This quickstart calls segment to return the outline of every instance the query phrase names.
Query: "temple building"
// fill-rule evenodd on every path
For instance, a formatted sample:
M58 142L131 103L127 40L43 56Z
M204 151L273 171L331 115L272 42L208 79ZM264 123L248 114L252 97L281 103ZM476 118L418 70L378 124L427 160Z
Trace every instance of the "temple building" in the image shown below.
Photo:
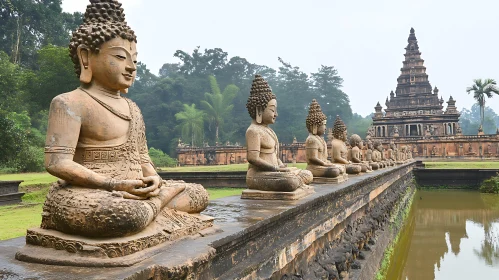
M375 107L375 113L373 119L373 137L400 137L423 136L435 136L454 135L459 133L459 118L460 114L455 106L455 101L451 96L447 103L447 107L444 111L444 101L440 94L436 86L433 90L429 81L414 30L412 27L409 36L402 68L401 73L397 80L397 86L395 92L391 91L390 96L386 98L384 113L379 102Z

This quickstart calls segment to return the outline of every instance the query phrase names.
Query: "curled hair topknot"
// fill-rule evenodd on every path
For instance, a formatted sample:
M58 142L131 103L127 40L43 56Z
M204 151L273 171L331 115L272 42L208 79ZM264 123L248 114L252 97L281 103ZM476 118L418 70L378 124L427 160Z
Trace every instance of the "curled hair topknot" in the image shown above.
M317 99L313 99L311 105L310 103L309 111L308 115L306 119L306 126L309 132L313 131L312 130L313 125L320 125L324 122L323 121L327 119L326 115L323 113L321 107L316 100Z
M251 86L250 95L248 98L246 106L248 112L252 119L256 119L256 108L260 106L263 111L265 109L269 101L276 98L266 80L260 75L256 74Z
M133 42L137 42L136 36L133 30L126 24L124 10L121 3L116 0L91 0L84 15L84 21L73 34L69 46L70 56L74 64L76 74L80 77L81 71L80 63L77 54L77 50L80 45L85 45L93 52L97 53L100 51L99 47L104 43L114 38L119 37Z
M333 137L337 139L341 139L343 134L347 129L346 125L344 123L338 115L337 116L334 124L333 131Z

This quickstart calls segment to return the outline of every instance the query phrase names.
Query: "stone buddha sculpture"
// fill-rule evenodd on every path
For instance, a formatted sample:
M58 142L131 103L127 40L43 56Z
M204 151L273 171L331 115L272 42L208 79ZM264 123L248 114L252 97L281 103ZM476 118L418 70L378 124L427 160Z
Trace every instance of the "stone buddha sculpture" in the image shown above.
M399 152L399 162L404 163L406 162L406 146L402 146Z
M286 167L279 158L279 144L277 135L268 125L274 124L277 116L277 105L276 96L273 94L269 85L260 75L256 75L253 81L249 97L246 106L251 117L252 121L246 132L247 154L247 158L249 166L246 178L246 182L249 190L243 191L242 198L255 199L297 199L309 194L313 188L307 185L313 181L313 174L309 171Z
M307 138L305 143L307 163L307 170L311 171L314 177L314 182L339 182L344 181L345 170L343 166L339 166L332 163L328 160L327 146L326 142L323 138L326 128L326 120L327 118L322 111L320 106L315 99L313 99L309 109L309 113L306 119L306 126L309 132L309 136Z
M392 140L389 145L388 154L389 159L393 162L393 163L398 164L400 163L398 159L398 150L394 141Z
M382 156L382 146L380 141L376 140L375 142L374 140L373 146L374 150L373 151L373 161L377 163L379 163L378 164L380 168L384 168L387 167L386 163L383 161Z
M410 144L407 148L407 160L408 160L412 161L413 157L412 159L412 147Z
M356 165L360 165L361 167L361 172L372 172L372 169L368 162L362 160L362 154L363 144L362 140L360 136L356 134L352 134L350 138L350 146L352 147L349 151L349 155L348 157L351 162Z
M380 146L381 158L383 162L384 162L387 167L389 166L393 166L395 164L385 155L387 155L387 151L382 144Z
M348 156L348 152L347 147L345 141L347 141L347 130L346 126L339 116L337 116L334 125L333 130L332 151L332 158L333 162L342 165L346 167L346 173L351 174L359 174L361 171L361 166L352 164L347 158Z
M365 141L367 142L366 159L372 169L372 170L376 170L382 167L374 160L374 150L372 141L369 138Z
M108 258L119 258L185 235L192 234L212 225L212 220L201 215L191 215L202 211L208 206L208 193L200 184L189 184L182 181L163 181L156 171L148 153L144 121L140 110L134 102L122 96L134 82L137 66L137 42L135 33L127 25L121 4L115 0L91 0L84 16L84 22L73 34L69 48L75 71L80 80L80 87L72 91L58 95L52 101L50 106L45 151L45 166L48 172L61 179L51 186L44 205L40 228L28 230L27 244L64 250L79 256L97 256L101 265ZM57 260L58 256L49 251L46 256L31 257L29 250L21 250L16 257L22 260L71 264L71 260ZM86 260L83 265L92 265L92 260Z

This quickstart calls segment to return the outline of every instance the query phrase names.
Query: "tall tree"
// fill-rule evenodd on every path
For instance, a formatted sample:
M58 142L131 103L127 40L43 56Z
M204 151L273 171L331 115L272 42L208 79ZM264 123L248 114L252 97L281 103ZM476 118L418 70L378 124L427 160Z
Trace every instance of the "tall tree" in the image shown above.
M328 122L332 124L338 115L347 123L349 123L353 116L348 95L341 90L343 79L338 75L338 71L332 66L327 66L321 65L317 73L311 73L311 79L313 94L322 107L324 112L328 118ZM359 115L355 118L361 117Z
M61 0L4 0L0 2L0 50L4 51L10 55L12 62L19 64L30 65L38 49L48 44L63 46L67 45L72 31L82 22L82 14L78 13L70 14L62 12L61 4Z
M215 77L210 75L209 77L212 93L205 93L205 100L201 100L201 107L205 110L208 121L215 126L215 142L219 144L219 129L223 124L225 119L229 119L234 106L235 105L231 103L236 96L239 90L237 86L231 84L226 87L223 92L220 92L220 88Z
M183 103L184 110L176 114L175 115L176 119L181 123L179 124L182 136L185 139L191 139L191 146L193 147L197 144L201 144L202 140L203 132L203 126L205 114L202 110L197 110L195 104L188 105Z
M480 126L482 129L484 118L484 113L486 98L491 98L495 94L499 94L499 88L495 85L498 85L494 79L475 79L474 84L466 89L468 94L473 93L475 99L480 107L480 118L481 116Z

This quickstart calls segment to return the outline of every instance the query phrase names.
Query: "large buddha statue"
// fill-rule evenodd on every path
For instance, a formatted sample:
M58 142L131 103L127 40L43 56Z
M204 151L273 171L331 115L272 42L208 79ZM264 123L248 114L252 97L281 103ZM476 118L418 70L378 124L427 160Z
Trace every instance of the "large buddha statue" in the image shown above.
M40 228L30 229L27 234L27 244L53 248L88 257L97 256L102 266L105 258L123 257L184 235L193 234L212 225L212 219L201 215L191 215L202 211L208 206L208 194L200 184L189 184L182 181L163 181L157 173L148 153L144 121L140 110L134 102L122 96L134 82L137 66L136 34L127 26L121 4L115 0L91 0L84 16L84 22L73 34L69 48L75 71L80 81L80 87L72 91L58 95L52 101L50 107L45 152L45 165L47 172L61 179L51 186L44 205ZM27 248L16 255L21 260L70 264L75 260L61 254L47 257L37 252L38 256L30 255L31 251ZM92 261L87 260L77 265L92 265Z
M246 106L251 117L252 121L246 132L247 158L249 165L246 180L249 190L243 191L242 198L253 199L297 199L313 192L313 187L306 185L312 182L313 176L311 172L307 170L302 170L295 168L286 167L279 158L279 144L277 135L268 125L274 124L277 116L277 105L276 96L273 94L269 85L260 75L256 75L253 81L249 97Z
M363 162L362 155L363 143L361 138L358 134L353 134L350 138L350 143L351 149L349 149L349 155L348 157L351 162L356 165L360 165L361 167L361 172L366 172L364 173L372 172L372 169L368 162L364 161Z
M347 130L346 126L339 116L337 116L334 125L333 130L332 151L332 158L333 162L342 165L346 167L346 173L351 174L359 174L361 171L361 166L352 164L347 158L348 154L348 150L345 142L347 141Z
M306 119L306 126L309 133L305 143L307 163L307 170L311 171L314 177L314 182L321 183L339 183L348 178L344 176L345 170L343 166L339 166L332 163L328 160L327 146L326 142L323 138L326 128L326 116L322 111L320 106L315 99L313 99L309 109L309 113Z

